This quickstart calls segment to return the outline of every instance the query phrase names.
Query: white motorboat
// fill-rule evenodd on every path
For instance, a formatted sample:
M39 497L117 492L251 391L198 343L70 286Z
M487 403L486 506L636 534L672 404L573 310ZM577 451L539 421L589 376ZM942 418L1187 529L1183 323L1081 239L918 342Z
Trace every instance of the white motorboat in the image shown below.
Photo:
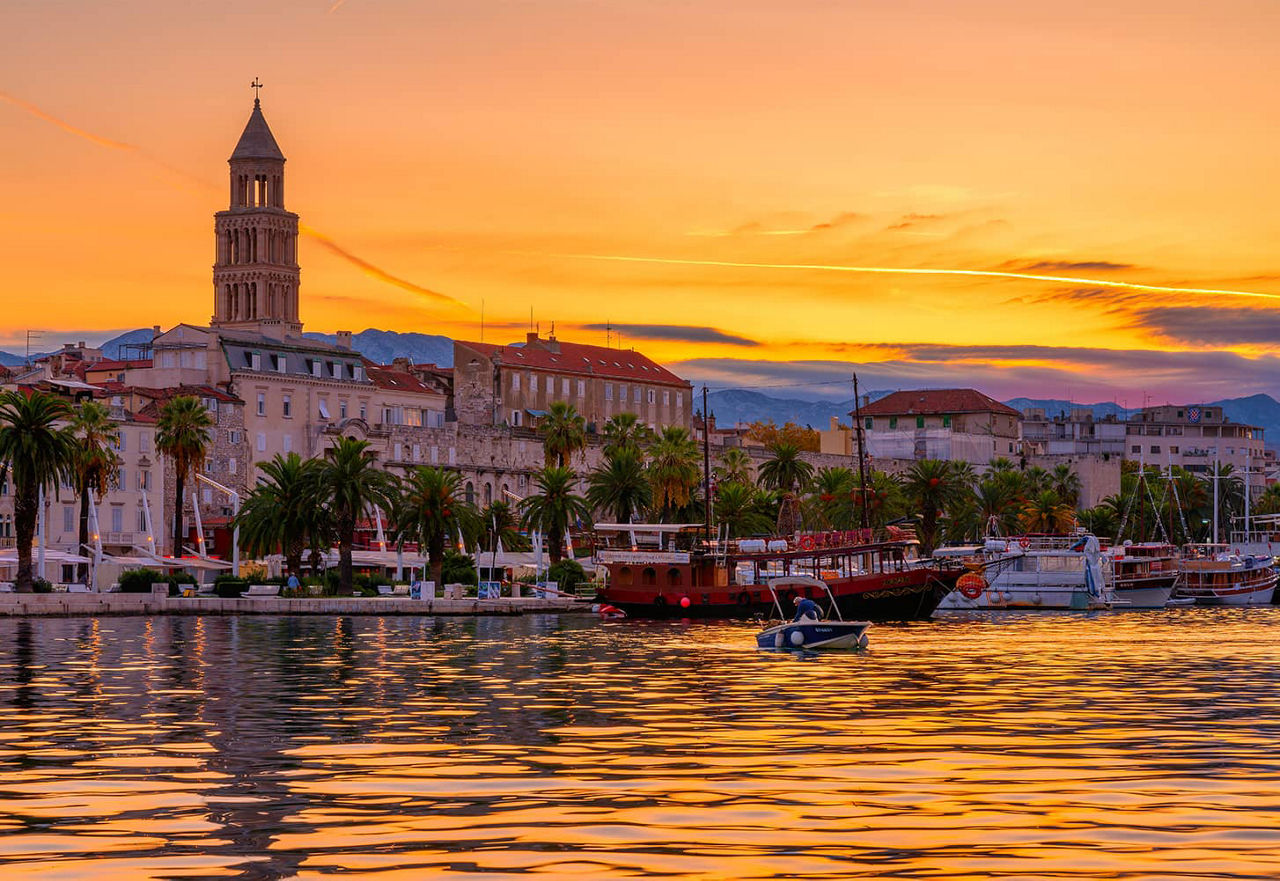
M1090 534L1078 533L1071 535L1027 535L1003 539L987 539L979 554L967 559L972 571L961 578L956 589L941 602L939 610L1033 609L1078 610L1110 608L1115 598L1098 538Z
M792 576L770 580L767 585L781 622L767 627L757 635L757 648L774 649L865 649L868 644L867 632L871 622L861 621L844 621L840 616L839 607L825 582L818 579L806 579L813 587L821 586L827 595L829 602L827 613L836 615L835 619L823 619L803 618L789 622L781 605L775 587L783 583L793 586L803 577Z

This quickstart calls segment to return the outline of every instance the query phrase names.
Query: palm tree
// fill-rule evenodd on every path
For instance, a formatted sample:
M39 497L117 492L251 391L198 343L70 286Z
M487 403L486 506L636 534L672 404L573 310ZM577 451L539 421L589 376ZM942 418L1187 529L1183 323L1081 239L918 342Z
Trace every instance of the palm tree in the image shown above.
M1075 512L1074 507L1063 502L1056 492L1051 489L1045 489L1023 506L1021 520L1025 532L1058 534L1068 532L1075 526Z
M653 500L653 489L639 456L629 448L623 447L605 459L589 476L586 498L594 510L612 517L619 523L631 523L634 515L646 511Z
M1049 475L1049 488L1053 490L1064 503L1073 506L1078 506L1081 487L1081 482L1078 474L1074 471L1069 463L1062 463L1057 465Z
M545 468L534 476L538 491L521 501L521 522L525 529L538 530L546 535L550 562L553 566L561 560L565 534L576 524L590 525L591 520L589 507L585 499L573 492L575 475L569 468L551 467Z
M437 585L442 584L445 550L459 529L468 530L477 527L478 513L460 496L461 477L459 473L432 466L420 466L413 469L401 483L401 487L393 506L394 535L397 542L413 541L426 550L432 581Z
M801 450L797 445L785 442L778 442L768 447L772 457L760 466L759 475L761 484L767 488L777 489L784 493L793 493L807 484L813 475L813 466L801 458Z
M4 483L7 473L12 472L14 485L14 514L18 561L15 591L28 592L33 591L32 550L41 490L71 476L75 453L73 437L68 429L56 427L55 422L70 417L70 407L60 399L44 393L5 392L0 395L0 483Z
M550 404L547 413L538 428L544 447L545 463L548 467L554 464L562 468L567 467L573 453L586 449L586 425L584 417L578 413L572 405L563 401L555 401Z
M717 524L727 524L730 538L770 532L776 517L776 512L770 516L767 500L761 498L761 494L754 486L734 481L718 485L714 506L714 514Z
M297 453L291 452L283 456L278 454L269 461L256 464L262 474L242 505L232 525L239 527L241 547L250 555L270 554L279 550L283 553L288 571L296 576L301 574L303 554L309 538L321 530L317 522L317 512L322 510L314 494L320 463L314 459L303 460Z
M314 490L318 501L324 504L332 518L339 549L339 582L342 593L350 593L353 584L352 553L356 523L377 505L391 511L396 488L395 478L376 468L376 454L370 450L367 441L344 437L327 450L315 474Z
M1022 485L1020 476L1015 471L993 470L977 484L974 490L974 500L979 522L979 531L984 534L994 528L996 534L1011 534L1018 528L1018 517L1022 494ZM984 535L973 535L976 540Z
M119 473L119 461L113 448L118 447L120 434L117 424L111 420L108 408L96 402L89 400L82 403L73 416L70 429L76 439L75 456L73 467L74 484L79 496L79 525L77 554L82 554L89 543L89 514L91 492L100 501ZM82 583L88 583L88 564L79 564L78 575Z
M691 503L696 488L701 481L700 457L696 442L685 428L667 425L649 449L648 475L653 488L653 506L664 520Z
M1093 535L1101 537L1115 537L1118 529L1119 523L1115 510L1112 506L1104 504L1099 505L1080 511L1078 517L1081 526Z
M1252 511L1253 515L1263 515L1280 513L1280 484L1271 484L1253 501Z
M1033 465L1027 468L1022 472L1023 476L1024 492L1028 498L1034 498L1044 491L1050 488L1050 474L1042 467Z
M888 522L897 518L903 514L904 504L902 485L894 476L879 470L872 470L866 474L867 494L868 528L883 528ZM860 497L862 492L860 485L856 490Z
M830 529L851 529L860 520L857 502L860 491L856 477L850 468L835 466L821 469L814 475L811 486L810 509L815 521Z
M990 460L988 467L990 472L1011 472L1016 470L1016 464L1011 460L1005 457L996 457Z
M500 542L503 548L510 551L523 551L529 549L529 542L520 530L518 518L509 503L504 501L494 501L480 515L480 545L483 550L491 552L496 549L495 542Z
M737 447L731 447L724 452L720 459L720 464L712 470L718 484L734 482L749 485L754 485L754 464L750 455L742 449Z
M904 490L919 519L919 534L922 555L927 555L932 552L938 532L939 520L946 510L960 498L964 486L953 477L950 461L923 459L913 463L904 476Z
M604 441L602 453L607 457L611 457L623 450L630 450L642 461L644 448L652 441L652 432L633 412L623 412L612 417L604 425L602 431Z
M205 457L211 439L210 431L214 424L213 418L197 398L189 396L179 396L169 399L161 408L156 427L156 447L158 452L172 459L175 471L175 502L173 514L173 535L172 557L182 556L184 494L186 477L194 470L198 470Z

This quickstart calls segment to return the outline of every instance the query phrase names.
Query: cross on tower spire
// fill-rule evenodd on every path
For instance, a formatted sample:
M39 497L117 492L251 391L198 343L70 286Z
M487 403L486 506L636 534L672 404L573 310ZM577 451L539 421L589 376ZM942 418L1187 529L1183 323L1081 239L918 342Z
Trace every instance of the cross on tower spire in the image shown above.
M257 76L254 80L251 84L251 88L253 88L255 92L255 105L259 104L260 90L263 85Z

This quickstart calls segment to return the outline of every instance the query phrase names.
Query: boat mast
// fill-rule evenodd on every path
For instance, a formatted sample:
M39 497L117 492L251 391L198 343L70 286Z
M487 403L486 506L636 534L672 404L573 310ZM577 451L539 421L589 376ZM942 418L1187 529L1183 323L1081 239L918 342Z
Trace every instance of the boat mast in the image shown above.
M863 424L861 414L858 381L855 371L852 378L854 397L854 426L856 437L858 456L858 472L860 488L860 527L864 530L868 528L867 488L864 461Z
M710 547L711 511L710 473L709 462L709 442L710 420L708 406L708 390L705 384L702 389L703 417L703 427L704 441L703 445L704 461L704 522L705 540Z

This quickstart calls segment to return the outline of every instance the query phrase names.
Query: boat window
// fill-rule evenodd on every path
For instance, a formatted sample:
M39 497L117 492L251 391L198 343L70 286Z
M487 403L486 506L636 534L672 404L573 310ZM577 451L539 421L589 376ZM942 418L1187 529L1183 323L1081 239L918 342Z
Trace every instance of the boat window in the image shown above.
M681 586L681 571L677 568L670 568L667 574L668 584L671 586Z
M619 569L617 575L617 585L631 585L633 582L633 574L631 568L624 566Z
M656 585L656 572L654 568L650 567L646 567L642 573L642 585Z

